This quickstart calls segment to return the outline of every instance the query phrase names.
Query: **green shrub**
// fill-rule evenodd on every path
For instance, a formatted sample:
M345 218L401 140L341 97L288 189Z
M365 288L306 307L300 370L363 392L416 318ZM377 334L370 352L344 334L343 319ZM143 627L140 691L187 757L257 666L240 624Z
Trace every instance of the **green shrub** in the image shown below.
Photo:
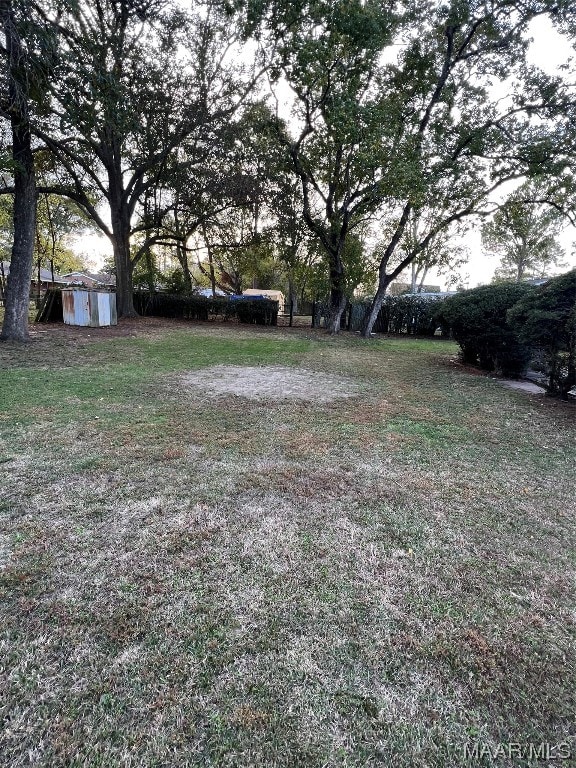
M398 296L386 295L374 327L374 332L393 334L403 334L425 336L433 336L438 325L435 317L438 302L445 300L446 296L411 294ZM370 303L353 304L350 320L350 330L360 330L369 311Z
M545 368L548 378L548 386L551 393L566 397L568 393L576 384L576 269L562 275L551 279L523 297L508 311L508 321L523 342L531 347L533 356L540 354L545 364Z
M217 318L226 320L230 318L237 318L240 323L252 323L262 325L277 325L278 302L267 299L257 299L241 298L237 300L232 300L228 297L212 297L165 294L161 293L153 294L146 292L136 292L134 296L134 304L137 312L142 315L206 321Z
M467 290L446 299L437 310L434 319L444 327L449 327L454 338L460 346L463 361L470 364L505 375L519 375L524 371L529 361L530 353L529 347L522 342L516 330L510 326L507 320L507 311L521 299L534 291L533 287L524 283L503 283Z

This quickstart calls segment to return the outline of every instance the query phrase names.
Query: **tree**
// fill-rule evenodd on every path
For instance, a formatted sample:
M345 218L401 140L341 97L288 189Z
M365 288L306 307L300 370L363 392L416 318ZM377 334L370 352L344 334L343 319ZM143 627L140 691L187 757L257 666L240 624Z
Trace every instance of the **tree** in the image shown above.
M267 20L279 45L279 70L294 90L299 128L293 137L279 129L279 136L288 150L294 171L301 182L304 220L326 253L330 295L329 331L337 334L347 298L344 251L353 234L380 205L378 192L386 183L390 194L404 182L403 173L382 174L388 147L381 137L386 131L386 105L379 88L379 58L384 47L391 42L398 23L394 15L381 12L377 4L355 1L334 3L312 2L286 6L279 4Z
M5 314L0 339L24 342L28 339L28 316L35 230L36 200L36 183L32 143L30 110L31 90L41 79L33 60L32 43L28 46L23 37L23 27L32 28L29 3L0 0L0 25L4 39L0 47L0 51L4 59L4 73L2 79L2 95L0 101L0 115L10 123L11 145L11 172L14 180L13 231L13 242L11 254L11 267L5 294Z
M530 201L540 194L533 184L525 183L500 207L491 220L482 227L482 238L485 249L501 257L500 266L496 273L497 278L514 280L518 282L530 278L545 277L552 267L559 267L564 253L557 240L562 224L562 214L555 208L539 205Z
M257 287L276 286L284 276L287 255L290 248L292 262L302 240L301 213L291 208L294 190L294 180L287 163L287 152L279 145L275 132L276 122L269 108L260 101L247 104L235 118L222 127L217 141L206 156L199 160L185 152L178 165L167 172L165 180L161 180L164 199L168 190L174 204L165 210L159 234L165 244L173 243L184 288L192 289L192 268L188 259L195 254L203 278L213 287L238 292L251 283Z
M287 302L291 312L298 312L298 301L303 298L309 282L311 269L316 260L310 241L310 233L302 217L302 198L300 182L292 174L287 164L278 176L278 182L271 204L274 213L273 236L278 258L285 268L287 284Z
M178 5L162 0L98 0L93 4L67 3L62 16L53 19L62 38L57 78L51 93L53 101L52 119L38 133L59 162L63 182L51 190L67 194L78 203L112 242L116 268L118 308L120 316L134 316L132 286L134 265L150 248L150 239L144 237L141 248L131 251L131 238L139 232L153 232L157 238L158 221L152 220L143 206L148 193L158 186L167 169L205 145L212 143L214 130L232 116L251 87L245 83L240 84L226 54L235 41L236 33L212 3L197 5L195 14L186 14ZM109 223L94 203L96 197L106 201L110 214Z
M528 44L527 25L538 15L557 12L561 6L569 13L568 4L541 1L520 6L503 1L489 4L475 0L442 6L432 5L424 8L417 24L418 32L406 46L384 80L398 95L398 143L411 147L412 154L405 157L414 169L414 186L397 209L396 226L380 263L378 288L363 333L370 334L388 285L402 270L416 260L439 234L455 223L480 213L495 191L510 180L527 175L555 174L563 167L564 159L556 142L557 127L552 118L562 114L563 83L527 66L525 56ZM396 266L394 253L409 223L412 211L423 201L433 201L439 212L436 223ZM508 97L496 100L492 95L494 82L515 84Z
M194 263L190 259L207 250L210 261L213 255L209 233L228 219L229 211L234 218L236 208L253 207L260 193L260 179L242 165L245 144L254 128L253 112L258 113L259 104L249 105L241 114L213 124L209 135L191 136L167 162L164 171L147 191L144 202L141 228L145 236L141 250L148 254L150 248L160 246L171 250L179 265L180 289L188 292L192 291ZM214 270L210 267L209 278L215 290L216 283Z
M537 0L521 4L500 0L456 0L443 4L433 2L388 5L380 2L305 0L288 3L278 0L265 3L249 3L249 20L257 17L278 43L278 70L294 90L300 127L294 139L285 139L304 192L304 218L329 255L333 318L330 329L336 332L343 300L341 251L348 232L378 213L394 221L380 259L377 290L363 332L369 336L390 282L420 256L441 232L464 218L481 213L493 193L506 182L529 174L556 173L565 160L559 158L557 125L551 128L552 118L566 119L562 80L550 78L526 65L528 24L538 15L555 12L572 13L567 1ZM432 202L439 213L434 225L400 260L395 255L409 224L411 213ZM509 95L501 100L494 97L495 83L507 84Z
M85 268L82 259L75 255L68 246L67 240L71 235L87 228L89 221L72 202L66 199L45 194L41 194L38 199L37 210L36 235L36 266L38 271L42 265L51 270L53 280L55 272L62 273Z

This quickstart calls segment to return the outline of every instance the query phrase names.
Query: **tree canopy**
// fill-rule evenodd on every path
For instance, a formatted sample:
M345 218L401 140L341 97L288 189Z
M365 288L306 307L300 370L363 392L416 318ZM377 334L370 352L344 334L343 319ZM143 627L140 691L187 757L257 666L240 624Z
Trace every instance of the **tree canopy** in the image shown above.
M512 279L518 282L530 278L544 278L551 268L557 267L564 253L558 241L558 236L563 226L563 217L556 208L535 202L540 195L537 185L525 183L513 193L482 228L482 238L484 247L492 253L500 257L500 266L495 275L500 279Z
M204 0L194 0L188 11L174 0L96 0L92 3L14 0L0 3L5 44L3 133L11 136L2 159L8 181L4 190L23 196L23 170L26 177L25 205L15 207L14 244L22 242L20 234L33 232L37 193L68 197L108 236L114 251L119 315L132 316L133 269L143 259L151 275L155 248L171 248L180 264L185 288L192 288L192 271L197 268L209 282L238 290L247 279L266 281L280 263L293 292L295 279L326 288L329 294L329 330L337 333L344 307L356 285L377 269L376 290L363 332L369 336L389 284L409 266L422 270L434 263L455 264L446 246L456 225L486 213L500 189L526 179L545 185L556 209L569 207L575 142L572 94L564 78L549 76L528 62L530 24L545 15L571 36L576 28L576 11L570 0L530 0L526 2L459 0L400 3L377 0ZM282 114L279 95L287 87L292 95L292 114ZM36 166L44 152L50 152L49 172ZM29 242L19 261L32 265ZM28 281L23 271L18 285L21 300ZM268 104L262 86L264 74L271 90Z
M571 18L570 4L542 0L519 5L502 0L488 4L480 0L444 3L322 2L277 2L246 4L247 26L277 42L277 78L283 77L295 92L298 126L286 140L305 198L304 218L329 255L332 301L332 330L337 330L342 301L343 268L339 256L348 232L365 219L383 212L392 225L380 262L378 288L364 332L369 335L389 283L425 250L438 233L466 217L477 214L503 183L528 175L556 174L563 166L560 115L565 115L564 83L528 65L529 24L539 15L550 14ZM410 220L411 212L433 200L438 215L435 224L398 263L394 256ZM505 87L505 96L495 95Z

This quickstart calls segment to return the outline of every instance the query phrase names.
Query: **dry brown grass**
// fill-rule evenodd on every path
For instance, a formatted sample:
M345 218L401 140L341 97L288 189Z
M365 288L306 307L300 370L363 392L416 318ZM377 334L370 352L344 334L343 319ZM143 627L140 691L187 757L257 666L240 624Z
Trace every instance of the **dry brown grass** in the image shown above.
M538 765L531 757L470 757L470 747L568 742L575 755L574 468L575 408L503 389L496 383L446 364L455 348L438 342L334 340L300 331L135 324L113 340L49 328L30 347L1 346L0 545L2 765L19 766L376 766L425 767ZM280 365L354 381L356 397L323 402L202 396L178 385L186 372L219 364L249 366Z

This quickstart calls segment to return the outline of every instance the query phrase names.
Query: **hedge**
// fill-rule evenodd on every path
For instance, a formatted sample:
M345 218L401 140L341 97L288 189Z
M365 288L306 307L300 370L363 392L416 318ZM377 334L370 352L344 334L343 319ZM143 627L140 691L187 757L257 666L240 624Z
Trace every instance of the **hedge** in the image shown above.
M576 386L576 269L562 275L551 279L520 299L508 312L508 321L523 343L529 346L534 359L540 357L545 372L548 378L549 393L566 397L572 388Z
M438 323L435 316L438 302L446 300L446 296L439 294L409 294L397 296L385 295L382 306L373 329L375 333L416 335L423 336L434 336ZM348 325L349 330L357 331L362 329L370 308L369 303L363 302L352 305Z
M532 293L535 289L526 283L500 283L464 291L448 298L438 307L435 316L436 321L451 332L461 349L461 355L464 362L504 375L521 375L530 360L530 350L527 344L522 341L516 329L508 323L507 313L518 301Z
M278 302L269 299L239 296L235 297L219 297L187 296L161 293L153 294L146 292L135 292L134 297L135 310L141 315L178 318L190 320L229 319L236 319L242 323L265 325L277 325L278 307Z

